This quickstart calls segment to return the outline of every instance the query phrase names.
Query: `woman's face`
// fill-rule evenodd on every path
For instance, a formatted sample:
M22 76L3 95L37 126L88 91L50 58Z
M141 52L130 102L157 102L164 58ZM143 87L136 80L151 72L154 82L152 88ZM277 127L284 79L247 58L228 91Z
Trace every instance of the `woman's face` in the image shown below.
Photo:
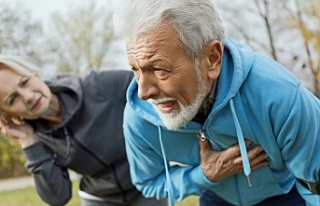
M7 113L12 115L16 115L22 117L26 119L36 119L41 117L45 114L49 107L52 94L50 90L46 84L35 74L29 77L16 73L10 69L4 68L0 68L0 110Z

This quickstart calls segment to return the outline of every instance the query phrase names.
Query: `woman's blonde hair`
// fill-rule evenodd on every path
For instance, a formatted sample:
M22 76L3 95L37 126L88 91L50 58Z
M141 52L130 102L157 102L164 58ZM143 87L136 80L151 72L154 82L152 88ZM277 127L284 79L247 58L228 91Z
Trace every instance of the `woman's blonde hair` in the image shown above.
M41 76L41 69L34 65L22 59L21 57L12 55L0 55L0 69L4 67L5 67L12 70L17 73L26 76L31 76L35 74Z

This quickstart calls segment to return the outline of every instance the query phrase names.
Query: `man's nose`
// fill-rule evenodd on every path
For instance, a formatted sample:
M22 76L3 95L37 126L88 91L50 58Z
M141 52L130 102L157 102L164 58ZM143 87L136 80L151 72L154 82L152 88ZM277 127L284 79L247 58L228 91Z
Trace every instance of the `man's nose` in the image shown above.
M138 89L138 95L140 99L145 100L152 99L150 98L155 98L159 93L159 89L152 77L149 76L145 74L140 74L139 77L139 79L137 79Z

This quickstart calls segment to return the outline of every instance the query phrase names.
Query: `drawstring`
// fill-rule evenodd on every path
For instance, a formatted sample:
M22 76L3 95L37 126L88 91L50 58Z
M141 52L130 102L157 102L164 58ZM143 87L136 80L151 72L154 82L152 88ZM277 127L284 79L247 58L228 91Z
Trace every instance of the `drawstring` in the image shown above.
M240 150L242 158L244 170L244 172L247 177L249 186L251 187L252 186L250 178L251 170L249 160L247 155L247 151L243 134L238 119L236 115L234 106L233 99L231 99L230 102L230 106L232 113L234 122L236 129L237 136L240 148Z
M159 125L158 130L159 137L161 149L164 161L165 169L166 174L167 188L169 203L170 206L174 206L174 196L172 183L170 177L169 171L168 164L166 157L165 151L164 149L162 137L161 130L160 126Z
M247 177L249 186L251 187L252 186L250 178L251 170L248 156L244 138L238 119L236 115L233 100L232 98L230 101L230 106L232 113L234 122L236 129L237 136L240 148L240 151L242 158L244 170L244 173ZM158 130L159 137L161 149L164 161L166 175L167 189L168 197L170 206L174 206L174 199L175 201L172 183L170 177L168 162L167 161L165 151L163 144L162 136L161 132L161 128L159 125Z

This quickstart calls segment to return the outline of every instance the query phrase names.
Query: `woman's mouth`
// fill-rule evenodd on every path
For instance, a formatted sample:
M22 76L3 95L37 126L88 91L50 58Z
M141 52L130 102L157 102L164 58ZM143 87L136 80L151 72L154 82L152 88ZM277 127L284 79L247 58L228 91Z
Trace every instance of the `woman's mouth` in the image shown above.
M40 96L34 104L31 109L32 110L34 110L38 108L41 104L42 97Z

